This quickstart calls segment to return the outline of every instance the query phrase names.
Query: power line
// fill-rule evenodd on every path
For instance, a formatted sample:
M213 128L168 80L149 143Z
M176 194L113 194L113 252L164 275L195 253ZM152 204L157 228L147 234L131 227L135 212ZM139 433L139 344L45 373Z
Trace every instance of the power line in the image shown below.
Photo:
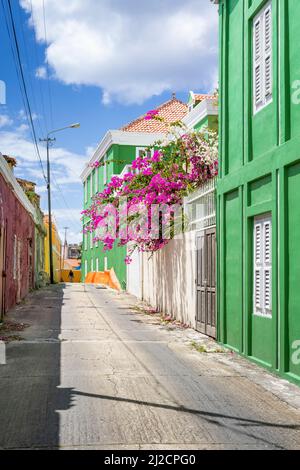
M46 130L45 136L48 133L49 129L48 124L48 120L46 112L44 96L42 88L41 80L39 78L38 82L39 86L39 90L41 101L42 109L44 117L44 122ZM40 66L40 62L38 52L36 41L34 39L34 49L35 57L36 69ZM30 0L30 12L32 21L34 24L34 16L33 9L32 0Z
M18 65L19 72L18 77L18 81L20 78L24 93L23 97L25 102L25 110L27 117L29 123L31 128L32 133L33 141L36 151L41 167L44 179L47 183L47 179L43 167L43 165L38 145L36 133L32 115L32 112L27 90L21 58L20 50L16 31L14 18L11 5L11 0L7 0L8 7L8 11L12 29L12 33L13 39L9 33L10 40L14 43L16 55L14 55L14 60L16 60ZM5 14L4 0L2 0L2 5L4 13ZM7 21L6 23L9 31L9 25Z
M69 206L65 198L62 190L55 177L53 173L51 171L51 174L54 184L59 192L60 192L62 201L63 201L65 206L70 212L70 213L66 215L68 219L73 226L73 230L74 229L79 232L78 228L75 224L79 223L81 222L74 219L71 214L72 209ZM58 198L57 199L58 201Z
M28 75L27 73L29 85L34 108L38 111L37 101L36 101L34 89L31 76L31 65L30 54L28 54L27 42L26 42L24 29L23 22L21 18L20 8L18 8L18 16L19 28L21 32L21 37L23 45L23 50L24 50L26 62L28 67ZM42 129L39 117L39 113L37 113L36 119L39 129L39 131L42 135Z

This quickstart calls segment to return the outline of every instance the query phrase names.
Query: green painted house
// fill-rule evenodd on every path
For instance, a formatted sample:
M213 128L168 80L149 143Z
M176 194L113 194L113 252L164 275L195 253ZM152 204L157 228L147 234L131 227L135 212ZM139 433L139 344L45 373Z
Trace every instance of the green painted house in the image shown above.
M299 48L300 0L214 0L219 6L220 28L220 175L218 183L218 337L220 341L240 353L291 380L299 383L300 377L300 134L300 61Z
M81 176L84 188L84 210L91 206L92 200L96 193L102 191L113 175L120 175L124 171L128 171L133 160L138 156L144 153L146 148L155 142L164 138L166 130L165 126L162 122L156 121L146 121L143 115L134 121L125 126L120 130L116 130L108 131L99 145L91 159L85 168ZM93 234L83 234L82 263L82 280L84 281L88 273L93 272L101 272L113 268L115 272L122 289L126 289L126 284L127 272L124 260L127 254L126 247L120 247L116 245L112 250L104 253L102 243L93 243ZM171 100L167 101L157 108L159 115L169 122L180 120L187 114L187 105L177 99L174 95ZM105 165L94 169L91 165L97 162L107 162ZM83 221L83 227L90 222L85 218Z

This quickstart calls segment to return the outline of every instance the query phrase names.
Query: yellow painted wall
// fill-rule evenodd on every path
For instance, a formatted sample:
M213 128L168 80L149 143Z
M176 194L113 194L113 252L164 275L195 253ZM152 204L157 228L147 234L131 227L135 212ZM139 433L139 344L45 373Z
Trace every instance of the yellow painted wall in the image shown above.
M61 264L62 260L61 253L61 246L62 246L55 222L52 217L52 243L53 259L54 281L58 283L61 281ZM50 277L49 247L49 225L48 216L44 216L44 222L47 232L45 239L45 270Z
M64 282L70 282L69 275L70 269L65 269L61 271L61 281ZM74 277L73 280L74 283L80 283L81 281L81 270L73 270Z

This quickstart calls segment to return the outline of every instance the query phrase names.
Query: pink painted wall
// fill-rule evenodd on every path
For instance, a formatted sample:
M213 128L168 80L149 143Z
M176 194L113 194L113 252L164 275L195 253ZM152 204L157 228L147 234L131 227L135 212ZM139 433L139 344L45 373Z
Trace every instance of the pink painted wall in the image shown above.
M31 216L21 204L1 174L0 175L0 226L4 228L6 236L4 267L5 277L3 278L4 288L4 311L6 312L27 295L29 291L34 285L34 245L35 241L34 232L34 222Z

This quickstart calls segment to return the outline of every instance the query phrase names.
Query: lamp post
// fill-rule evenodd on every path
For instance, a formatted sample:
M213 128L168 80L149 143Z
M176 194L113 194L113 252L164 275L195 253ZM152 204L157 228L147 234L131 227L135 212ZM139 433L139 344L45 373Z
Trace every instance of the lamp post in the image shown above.
M49 236L49 255L50 277L50 283L54 285L54 279L53 258L52 235L52 225L51 202L51 184L50 165L50 161L49 154L50 144L56 140L55 138L50 138L51 135L64 130L72 128L80 128L80 123L75 123L65 127L54 130L48 133L46 139L39 139L43 142L46 142L47 150L47 180L48 202L48 214Z

